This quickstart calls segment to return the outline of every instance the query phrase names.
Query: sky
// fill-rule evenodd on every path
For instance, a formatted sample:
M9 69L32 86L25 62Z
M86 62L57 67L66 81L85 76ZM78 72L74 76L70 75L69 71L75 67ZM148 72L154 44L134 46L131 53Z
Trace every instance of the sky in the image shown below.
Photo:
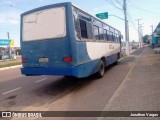
M124 21L114 16L117 16L124 19L123 2L123 0L71 0L65 1L67 0L0 0L0 39L8 39L7 32L9 32L10 38L15 40L15 46L19 47L20 45L20 14L32 9L52 4L64 2L71 2L78 6L89 13L95 16L95 14L104 12L108 12L109 16L109 18L104 20L103 21L117 29L121 31L122 35L125 36ZM129 41L138 41L138 24L137 19L142 19L139 21L142 27L141 28L141 32L144 35L148 34L149 36L152 32L151 25L153 25L154 30L160 21L160 17L159 0L126 0L127 2L127 15L129 23Z

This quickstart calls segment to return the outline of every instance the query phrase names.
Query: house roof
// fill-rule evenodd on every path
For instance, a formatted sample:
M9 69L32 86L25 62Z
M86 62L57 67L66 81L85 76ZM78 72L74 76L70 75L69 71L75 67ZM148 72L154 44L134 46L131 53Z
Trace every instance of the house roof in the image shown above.
M160 28L160 21L159 23L154 31L155 32L157 32L157 28Z

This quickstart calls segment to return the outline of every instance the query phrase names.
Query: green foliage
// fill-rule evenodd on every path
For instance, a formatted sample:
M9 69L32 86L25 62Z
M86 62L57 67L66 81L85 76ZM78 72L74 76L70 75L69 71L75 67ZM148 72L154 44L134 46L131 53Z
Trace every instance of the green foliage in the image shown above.
M13 66L17 65L21 65L23 63L21 62L14 62L12 63L4 64L0 65L0 68Z
M149 39L149 35L145 35L143 38L143 43L148 43Z
M0 50L4 50L4 48L2 47L0 47Z

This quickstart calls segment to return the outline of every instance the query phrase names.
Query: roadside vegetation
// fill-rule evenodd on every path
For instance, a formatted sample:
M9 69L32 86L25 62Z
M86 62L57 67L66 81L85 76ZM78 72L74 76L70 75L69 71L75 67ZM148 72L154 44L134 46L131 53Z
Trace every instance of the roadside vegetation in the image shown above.
M8 61L4 60L6 61L0 61L0 68L13 66L17 65L21 65L22 64L21 60L17 61L18 60L6 60Z

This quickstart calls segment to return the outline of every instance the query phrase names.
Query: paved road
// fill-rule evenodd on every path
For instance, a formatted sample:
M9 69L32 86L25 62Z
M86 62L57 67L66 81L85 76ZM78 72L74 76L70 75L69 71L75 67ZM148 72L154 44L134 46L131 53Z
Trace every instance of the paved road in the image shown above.
M137 53L139 51L136 51L131 55L137 58L136 61L131 68L123 81L119 87L106 105L104 109L102 110L107 111L132 111L133 114L137 113L135 112L134 111L152 111L150 112L153 116L154 115L159 117L147 117L147 112L145 113L145 117L119 118L113 118L115 117L109 118L101 118L97 120L146 120L160 120L160 113L156 114L152 112L155 111L160 111L160 92L159 88L160 84L160 73L159 75L160 69L160 58L159 54L155 54L153 50L149 47L145 47L141 52L141 54ZM139 112L138 113L139 113L143 113Z
M30 110L55 111L60 110L75 111L73 110L80 111L88 110L93 111L99 111L103 110L109 100L114 93L120 85L130 69L137 58L133 55L139 55L143 51L143 47L142 49L137 50L129 57L121 60L118 65L115 65L108 67L103 78L97 79L93 76L83 79L77 80L73 80L68 78L57 76L24 76L20 74L20 68L17 68L1 71L0 76L0 111L10 111L15 110L13 111L25 110L29 111ZM92 120L97 118L89 118ZM70 119L72 118L67 118Z

